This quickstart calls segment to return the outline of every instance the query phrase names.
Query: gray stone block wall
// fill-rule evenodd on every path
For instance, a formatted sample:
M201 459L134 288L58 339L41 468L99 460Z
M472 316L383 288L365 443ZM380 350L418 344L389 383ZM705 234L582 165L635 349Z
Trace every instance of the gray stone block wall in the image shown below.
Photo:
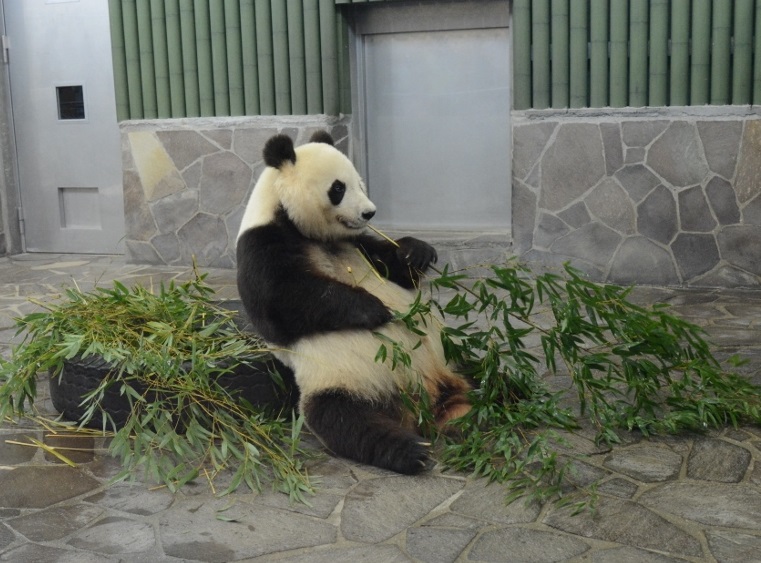
M325 116L192 119L125 122L122 126L122 158L124 171L125 235L126 258L129 262L153 264L190 265L194 256L199 266L233 268L235 263L235 241L246 201L263 168L262 149L267 139L278 133L288 134L298 145L307 142L312 133L319 129L329 130L340 150L349 153L348 119Z
M598 281L676 286L761 287L761 114L754 108L665 108L661 110L629 110L557 112L522 112L513 116L513 246L524 261L553 270L567 261Z
M675 286L761 287L761 113L755 108L683 108L514 112L513 121L512 249L506 240L499 256L513 252L535 267L558 270L567 261L597 281ZM122 125L127 260L136 263L190 265L194 256L201 267L234 267L234 243L246 200L264 165L261 161L262 144L272 135L283 131L302 144L317 129L329 129L343 151L349 154L349 117L307 116L197 119L128 122ZM454 262L460 265L483 260L483 245L457 250ZM483 239L470 232L461 246Z

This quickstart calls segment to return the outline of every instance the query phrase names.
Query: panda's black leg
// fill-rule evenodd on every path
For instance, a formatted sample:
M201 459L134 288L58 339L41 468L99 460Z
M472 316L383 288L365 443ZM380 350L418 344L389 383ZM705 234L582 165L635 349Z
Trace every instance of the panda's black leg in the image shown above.
M405 474L416 474L428 469L430 464L427 445L419 435L401 426L401 414L398 406L390 405L384 407L366 400L360 399L343 390L333 389L318 393L306 398L303 408L306 424L331 452L339 456Z

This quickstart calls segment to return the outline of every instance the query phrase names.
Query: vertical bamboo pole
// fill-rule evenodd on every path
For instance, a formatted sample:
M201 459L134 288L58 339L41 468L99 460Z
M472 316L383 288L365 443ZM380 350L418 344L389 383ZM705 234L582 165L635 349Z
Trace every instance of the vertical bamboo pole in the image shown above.
M256 115L260 113L259 100L259 84L256 36L255 32L256 22L254 0L241 0L240 8L242 33L241 40L243 79L245 110L245 115Z
M513 93L513 103L516 110L529 109L531 106L531 0L514 0L513 7L513 61L514 65L513 74L514 78Z
M752 79L754 4L753 0L735 0L734 7L734 52L732 58L732 86L731 103L735 105L750 104L752 96Z
M648 71L648 98L647 105L652 106L664 106L669 105L668 92L668 50L669 28L669 0L650 0L649 33L650 53ZM686 19L678 24L685 28L687 23ZM683 61L685 68L687 68L687 61Z
M307 99L307 114L320 114L323 110L321 61L320 50L320 26L318 0L303 0L304 24L305 64L305 75Z
M590 11L591 17L590 26L590 107L604 107L609 105L608 98L608 0L590 0Z
M761 1L757 1L755 9L755 23L754 52L753 86L753 104L761 104Z
M629 29L630 44L629 63L629 81L628 106L639 107L648 105L648 47L649 33L648 0L630 0Z
M610 107L623 107L628 105L628 0L616 0L610 3L610 85L609 89Z
M124 37L125 32L120 0L109 0L109 17L112 46L112 52L117 119L117 121L122 121L130 118L125 42Z
M532 101L532 107L539 109L550 107L551 99L550 42L550 7L549 0L533 0L531 16L532 26L532 90L533 94Z
M286 0L270 0L272 13L272 32L275 92L276 114L281 115L291 114L291 94L289 68L288 35Z
M348 22L338 10L335 15L338 38L338 55L339 99L339 112L345 114L351 114L351 80L350 71L349 36Z
M215 116L214 91L210 21L208 0L194 0L195 27L199 90L200 116Z
M241 37L241 17L239 0L225 0L224 7L226 62L230 109L230 115L239 116L245 114Z
M564 108L569 106L569 59L570 55L569 32L569 0L552 0L551 7L551 26L550 30L551 40L551 104L553 108Z
M588 0L575 0L570 3L570 107L576 108L589 106L588 93L588 83L589 79L588 66L588 42L589 36L588 13Z
M669 79L670 87L669 104L679 106L690 104L692 87L690 85L691 66L690 55L690 28L695 29L694 25L696 14L692 14L692 20L690 20L690 0L671 0L671 59ZM695 64L695 49L700 47L699 38L693 33L693 57L692 64ZM696 79L693 73L692 78Z
M731 39L731 21L732 17L731 4L725 0L713 0L713 4L711 32L710 103L714 105L724 105L730 102Z
M273 57L272 30L272 20L271 9L269 0L255 0L257 58L258 56L259 82L260 112L264 115L275 115L275 87Z
M222 0L210 0L209 5L209 12L210 34L212 61L212 74L215 116L225 116L230 115L230 105L227 66L227 57L225 27L224 5Z
M696 105L708 104L710 99L711 55L711 0L692 0L692 44L690 64L690 105Z
M289 76L291 95L291 113L295 115L302 115L307 113L306 75L305 64L304 14L302 0L287 0L287 26L289 69Z
M141 78L137 15L135 0L122 0L122 16L124 25L125 59L127 70L127 79L130 119L140 119L144 117Z
M196 45L195 18L193 0L180 0L180 28L182 47L182 57L183 79L185 102L185 113L187 117L200 117L199 80Z
M170 108L171 118L185 117L185 102L182 57L182 48L179 0L165 0L164 7L165 13L169 79L170 99Z
M167 48L166 25L163 0L150 0L151 32L152 36L151 42L153 47L154 81L156 90L157 108L157 118L170 118L171 112L169 78L169 66Z
M156 91L155 68L153 58L153 52L151 22L150 5L149 0L137 0L137 35L139 48L140 68L140 82L142 90L143 104L143 118L158 118L158 112L156 98Z
M329 115L337 115L339 111L340 98L339 93L338 61L337 59L338 51L334 0L320 0L319 6L321 55L323 86L323 112Z

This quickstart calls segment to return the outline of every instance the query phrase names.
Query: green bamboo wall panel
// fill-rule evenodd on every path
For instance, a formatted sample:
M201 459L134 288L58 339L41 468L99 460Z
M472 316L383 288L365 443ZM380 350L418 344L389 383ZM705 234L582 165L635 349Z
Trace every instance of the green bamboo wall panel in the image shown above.
M512 0L513 25L514 109L578 107L605 107L725 104L743 105L761 103L761 0Z
M350 93L347 26L334 0L109 0L118 120L240 115L337 114L350 112Z

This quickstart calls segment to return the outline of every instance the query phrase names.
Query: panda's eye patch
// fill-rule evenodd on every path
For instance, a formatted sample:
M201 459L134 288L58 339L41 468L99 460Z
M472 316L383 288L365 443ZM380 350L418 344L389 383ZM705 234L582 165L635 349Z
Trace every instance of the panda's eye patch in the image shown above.
M328 192L328 196L332 204L335 206L339 205L343 198L346 190L346 185L339 180L335 180L331 186Z

